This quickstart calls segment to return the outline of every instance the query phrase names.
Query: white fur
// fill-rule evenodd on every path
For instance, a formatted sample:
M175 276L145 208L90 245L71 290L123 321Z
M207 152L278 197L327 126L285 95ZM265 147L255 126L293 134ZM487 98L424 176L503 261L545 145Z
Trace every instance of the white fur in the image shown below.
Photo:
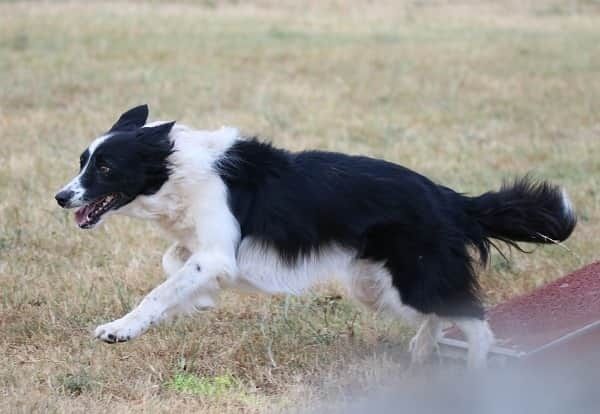
M239 246L237 259L239 272L237 285L247 290L259 291L269 294L281 293L299 295L318 284L337 279L349 273L353 262L353 252L338 246L332 246L324 248L319 252L298 259L295 265L291 266L280 259L279 254L272 249L251 238L245 238Z
M494 336L487 322L482 320L461 318L459 319L452 319L452 322L462 331L466 338L468 346L467 366L472 369L484 368L487 363L487 356L490 349L494 342Z
M85 190L82 186L81 182L81 178L87 169L91 158L93 153L100 144L110 137L110 135L104 135L94 140L90 146L88 147L89 155L85 165L81 169L80 173L61 189L59 192L66 191L72 191L73 195L69 202L69 208L82 206L84 203L83 197Z
M168 277L175 275L183 266L191 256L191 252L187 248L176 242L170 246L164 254L162 259L162 263L163 269Z
M441 318L432 314L423 316L422 322L416 334L411 340L409 346L413 363L419 364L429 359L436 350L438 341L441 336L443 325L454 325L463 332L468 344L467 366L471 369L477 369L484 368L487 363L487 356L491 347L494 342L494 336L486 321L473 318Z
M178 243L179 249L191 253L186 260L176 258L177 247L170 248L163 258L163 265L170 277L162 284L157 287L133 310L121 319L98 327L95 332L96 337L111 341L119 341L131 339L145 332L150 326L177 315L211 307L215 305L221 284L232 285L237 274L236 251L240 236L239 226L228 208L226 185L212 169L213 162L231 145L238 135L237 130L230 128L223 128L217 131L193 131L188 128L176 125L170 133L176 150L170 160L175 167L172 175L156 194L149 196L140 196L116 212L123 214L156 221L163 230Z
M282 261L278 253L272 249L251 238L246 238L240 244L237 257L238 273L231 288L246 291L256 291L269 294L281 293L286 294L299 295L318 285L334 280L345 286L352 297L371 309L399 316L412 322L418 319L419 313L402 304L398 292L392 285L392 277L382 264L363 259L357 259L357 254L352 250L335 245L328 246L299 259L292 265Z
M563 188L561 192L564 212L565 217L571 218L575 216L575 215L572 203L568 194L566 190Z
M293 265L283 262L275 251L251 238L240 240L239 225L229 209L227 201L227 189L221 178L213 169L214 164L239 136L237 129L224 127L216 131L196 131L176 124L170 133L175 149L170 161L174 166L172 175L156 194L140 197L115 212L154 221L175 241L163 255L162 265L168 278L145 297L136 308L122 318L98 327L94 336L111 342L128 340L139 336L152 326L177 315L213 307L216 303L219 291L224 288L267 293L300 294L320 283L330 280L339 280L353 297L371 309L385 311L413 322L423 317L417 311L402 304L399 293L392 285L392 277L383 264L356 258L356 252L339 246L329 246L298 260ZM492 338L487 325L467 320L458 322L475 350L468 362L473 366L479 366L484 358ZM435 345L439 329L439 320L429 316L413 341L413 360L421 360L429 354ZM91 153L101 141L97 140L90 148Z
M411 340L409 344L409 350L411 354L412 363L421 364L429 359L436 349L438 340L441 334L442 322L440 318L435 315L426 315L415 335Z

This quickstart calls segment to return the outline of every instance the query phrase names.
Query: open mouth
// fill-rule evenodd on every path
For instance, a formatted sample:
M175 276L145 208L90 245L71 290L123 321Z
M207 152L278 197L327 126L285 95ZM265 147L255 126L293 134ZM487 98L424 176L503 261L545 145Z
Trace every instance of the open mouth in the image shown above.
M95 200L76 210L75 217L76 222L80 228L85 229L93 227L94 225L98 223L103 215L114 207L118 202L120 198L119 194L115 193L111 193Z

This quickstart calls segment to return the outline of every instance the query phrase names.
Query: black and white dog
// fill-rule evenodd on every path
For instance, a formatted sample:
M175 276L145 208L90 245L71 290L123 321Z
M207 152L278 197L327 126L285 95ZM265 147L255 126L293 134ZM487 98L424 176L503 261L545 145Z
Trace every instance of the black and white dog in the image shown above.
M80 228L93 228L113 212L155 221L174 241L161 260L168 279L149 293L131 313L95 329L95 337L107 342L123 342L137 337L156 324L175 316L213 307L221 288L269 293L299 294L319 283L334 279L346 286L351 296L372 309L385 311L421 324L410 345L414 362L421 362L433 352L442 322L451 322L464 332L469 344L469 366L483 366L494 337L485 321L474 267L487 261L493 238L510 243L518 242L547 243L565 240L575 227L576 218L565 192L551 184L523 179L477 197L467 197L396 164L377 159L319 151L289 152L252 138L242 138L234 127L212 131L194 130L172 122L147 124L148 108L142 105L125 112L108 132L96 139L81 155L79 174L55 196L61 207L76 208L75 219Z

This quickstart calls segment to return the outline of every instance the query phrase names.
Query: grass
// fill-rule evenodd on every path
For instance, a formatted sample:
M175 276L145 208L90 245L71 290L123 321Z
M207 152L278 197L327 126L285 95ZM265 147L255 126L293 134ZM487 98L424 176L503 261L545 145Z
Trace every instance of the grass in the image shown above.
M600 59L600 4L596 1L541 1L421 2L263 2L104 3L64 2L0 2L0 301L0 412L149 411L261 412L311 406L316 400L360 388L377 387L386 375L406 376L404 348L412 331L401 323L374 316L341 297L335 285L302 298L223 296L219 309L158 328L132 343L111 347L91 339L94 326L123 314L163 278L159 259L168 243L149 224L115 217L93 233L76 230L71 216L56 207L52 194L76 172L79 152L123 110L138 103L149 102L154 119L175 119L200 128L235 125L292 149L317 148L378 156L406 165L462 192L477 193L498 187L503 179L530 172L568 187L580 217L579 227L565 246L537 247L532 255L509 252L510 264L496 254L481 279L489 305L521 293L598 258L596 236L600 231Z
M76 396L80 395L85 392L89 392L92 388L93 380L84 370L80 372L75 374L68 374L58 375L56 378L58 386L57 388L65 394L71 396Z
M217 397L235 390L241 386L238 382L232 375L221 375L208 378L204 377L200 377L194 374L184 373L176 373L166 384L167 388L180 393L212 397Z

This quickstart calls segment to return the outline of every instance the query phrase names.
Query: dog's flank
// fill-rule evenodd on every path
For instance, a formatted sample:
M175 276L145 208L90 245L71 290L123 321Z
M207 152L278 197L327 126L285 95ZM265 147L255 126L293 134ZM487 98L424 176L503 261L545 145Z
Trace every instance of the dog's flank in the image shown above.
M336 279L346 286L351 296L370 308L424 323L411 343L414 362L422 361L433 351L441 322L453 322L464 332L470 345L469 365L482 366L494 337L486 324L474 267L476 260L487 261L492 238L511 243L519 241L542 243L566 240L577 223L565 192L550 184L525 178L478 197L466 197L406 168L381 160L321 151L289 152L252 138L244 140L234 128L200 132L172 123L146 124L147 106L126 111L112 128L85 152L82 172L56 196L63 207L83 206L85 219L76 219L82 228L92 227L109 213L120 213L156 221L176 241L165 253L162 264L169 278L155 289L127 316L97 328L95 336L108 342L121 342L138 336L153 325L175 316L214 306L222 288L261 292L299 294L321 282ZM479 252L479 257L470 255L472 246Z

